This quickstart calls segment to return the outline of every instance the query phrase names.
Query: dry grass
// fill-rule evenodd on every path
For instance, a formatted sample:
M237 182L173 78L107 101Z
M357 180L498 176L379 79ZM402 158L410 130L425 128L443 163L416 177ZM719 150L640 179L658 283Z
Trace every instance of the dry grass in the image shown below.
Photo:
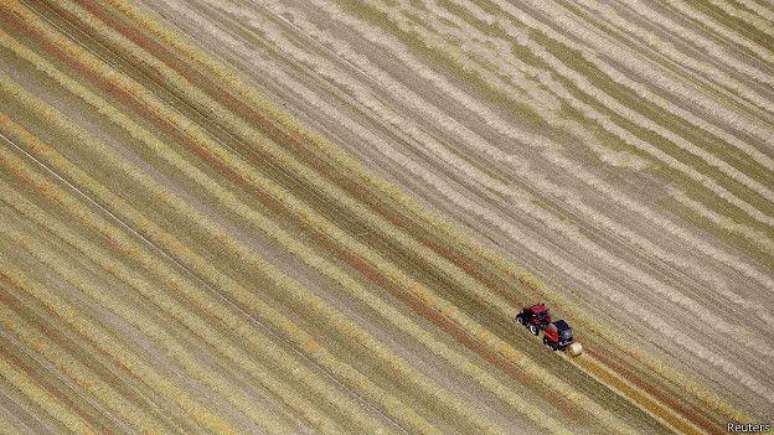
M0 253L2 284L49 310L55 321L96 347L95 360L109 361L132 375L126 383L152 392L152 401L134 403L138 396L108 383L106 376L4 302L0 307L0 323L20 345L33 350L72 385L125 425L144 431L186 430L180 420L216 433L242 432L241 421L271 433L291 433L307 427L318 432L504 432L502 414L516 412L533 428L568 434L568 421L598 431L628 433L665 429L701 433L709 419L750 419L711 390L634 345L616 327L586 316L579 305L435 214L342 149L275 106L228 65L212 57L148 13L124 0L43 2L35 0L0 5L0 60L38 74L33 80L0 72L0 96L18 113L0 114L0 156L1 246L35 262L37 269L26 271L14 255ZM498 135L517 142L536 142L547 161L568 137L578 137L605 162L640 171L654 162L699 193L699 200L685 196L683 202L711 217L711 223L753 239L774 224L763 204L773 197L763 171L745 172L746 161L763 154L733 133L740 130L755 143L766 143L768 130L754 121L769 116L767 97L751 84L749 64L733 61L723 64L691 58L687 66L705 71L695 79L727 101L752 107L744 117L724 107L712 112L717 124L670 101L678 94L706 113L714 101L670 74L658 81L644 69L644 59L626 59L627 50L584 28L590 16L550 1L545 12L564 27L558 31L531 17L531 9L502 2L433 2L419 9L413 2L365 1L315 5L403 61L407 70L436 85L456 104L465 104ZM440 106L426 104L420 93L302 15L294 22L436 124L431 132L409 113L398 113L352 75L324 56L311 56L268 17L259 36L343 88L354 90L354 99L459 174L466 174L489 194L524 202L514 206L649 289L711 320L714 313L623 260L512 187L514 175L497 173L519 159ZM559 362L504 337L517 306L537 296L560 309L577 329L589 331L589 345L623 353L664 385L653 387L630 381L598 359ZM98 431L86 411L74 409L0 352L0 376L47 413L55 424L76 432ZM550 252L520 232L505 216L473 201L374 134L372 141L456 204L543 254ZM140 349L71 298L45 286L42 273L54 276L158 349L195 388L146 361ZM276 265L261 249L234 230L234 222L244 234L259 236L359 308L348 312ZM523 115L526 124L564 131L549 137L525 132L425 64L424 56L480 87L481 94ZM555 258L552 263L653 326L663 320L572 263ZM24 87L46 79L80 106L94 112L97 126L87 126ZM673 337L696 355L741 380L749 390L767 396L770 387L689 337ZM415 343L440 366L466 381L461 395L402 352L392 339ZM613 220L605 225L614 236L652 248L653 255L674 265L683 261ZM643 210L588 171L573 176L626 209ZM446 139L455 138L498 163L493 168L474 163L477 157L451 149ZM714 5L762 33L760 14ZM647 218L699 247L699 241L645 207ZM562 404L563 415L523 399L523 391L537 392L545 400ZM175 404L170 420L146 415L158 399ZM103 284L113 281L144 302L139 310ZM660 39L647 39L649 47L663 47L667 58L680 59L686 53ZM627 24L617 12L594 3L593 8L620 30ZM631 102L630 92L666 114L664 123ZM581 202L574 207L589 221L602 222L606 214ZM558 194L560 187L534 179L525 182L537 194ZM671 408L668 395L678 389L688 393L691 402L683 409ZM694 143L699 132L732 149L726 153ZM769 278L725 255L722 261L765 283ZM235 414L220 414L198 390L207 390ZM102 127L126 141L108 144L92 132ZM255 400L257 391L288 414L275 414ZM250 16L252 6L224 6L230 14ZM479 408L468 402L471 387L488 402ZM640 86L623 67L655 84L653 88ZM390 338L372 332L369 320L384 326ZM591 70L610 78L608 86L591 79ZM728 67L750 77L731 81ZM272 5L293 16L294 7L278 3ZM594 53L604 49L620 68ZM717 198L730 207L722 210L707 201ZM77 263L65 257L64 250L80 257ZM704 253L724 255L707 244ZM697 44L714 45L691 33ZM771 170L767 156L757 163ZM525 169L514 177L531 178ZM61 252L46 247L62 243ZM84 33L67 33L70 25Z

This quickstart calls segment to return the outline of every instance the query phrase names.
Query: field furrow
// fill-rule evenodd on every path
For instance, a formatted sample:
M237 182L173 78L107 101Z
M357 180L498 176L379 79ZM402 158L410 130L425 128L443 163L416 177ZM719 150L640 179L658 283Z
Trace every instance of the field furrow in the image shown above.
M0 3L0 427L14 432L155 433L724 433L728 422L766 423L774 403L774 379L766 375L773 352L774 260L774 62L771 8L756 0L648 3L552 0L538 4L491 0L351 1L10 0ZM540 301L548 303L554 317L568 320L586 351L579 358L551 350L513 321L521 307Z
M534 368L533 363L523 361L523 356L515 352L463 314L455 311L447 312L444 308L448 303L436 296L395 269L387 267L387 263L375 253L367 250L333 225L297 203L292 196L276 187L271 191L272 181L262 178L248 167L243 165L232 172L246 176L253 188L269 189L266 194L281 199L277 202L288 208L294 209L297 218L316 229L316 231L336 241L335 247L347 256L352 255L366 259L375 271L383 275L385 279L391 281L402 291L430 306L439 310L457 324L476 341L482 341L489 352L502 355L508 363L528 370L538 376L539 382L549 386L556 385L559 391L570 391L558 379L554 379ZM261 261L245 247L237 245L234 240L218 236L216 241L236 251L242 260L261 268ZM413 378L420 388L433 395L436 405L447 407L463 416L465 412L460 404L450 403L446 406L438 392L432 392L435 388L414 374ZM378 345L370 345L367 338L357 339L358 335L349 336L359 341L379 355L385 365L400 373L410 369L380 351ZM190 139L202 141L202 147L215 148L207 145L205 133L201 132L196 136L190 133ZM331 308L326 308L320 313L310 312L314 315L324 315L323 319L336 319ZM576 397L584 404L580 409L593 409L597 406L581 395ZM334 327L348 333L341 319L333 322ZM206 217L198 216L195 220L201 223L207 221ZM187 170L183 163L179 163L176 167L182 171ZM612 427L622 427L620 422L611 421ZM239 207L238 202L232 199L230 207ZM603 415L602 410L597 408L594 414ZM253 214L250 220L254 222L259 218ZM477 427L484 427L487 423L479 422ZM228 197L226 193L219 193L218 197ZM223 162L229 162L225 156L219 159ZM167 196L167 203L176 202ZM485 295L480 297L490 300L494 299ZM323 301L309 301L317 305ZM384 228L385 226L374 225L374 228ZM188 211L186 215L191 216L194 211ZM209 230L216 235L219 230ZM228 164L222 163L223 168L228 168ZM189 127L189 131L195 131L195 127ZM207 187L208 183L202 183L202 187ZM609 417L605 416L602 421L606 421ZM269 271L268 275L275 274Z

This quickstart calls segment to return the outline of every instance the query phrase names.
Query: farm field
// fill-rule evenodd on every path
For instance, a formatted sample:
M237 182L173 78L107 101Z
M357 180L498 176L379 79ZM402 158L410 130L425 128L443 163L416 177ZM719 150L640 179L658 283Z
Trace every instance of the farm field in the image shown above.
M146 1L11 0L0 2L0 427L10 433L725 433L727 422L766 423L774 416L774 164L774 6L759 0L684 2L381 0ZM513 321L522 306L543 301L572 325L585 353L576 359L551 351Z

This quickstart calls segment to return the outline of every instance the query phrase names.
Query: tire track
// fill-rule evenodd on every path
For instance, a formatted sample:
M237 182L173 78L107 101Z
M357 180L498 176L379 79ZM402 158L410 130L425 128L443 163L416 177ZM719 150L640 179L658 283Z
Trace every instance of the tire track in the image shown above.
M456 355L447 347L436 342L415 323L395 310L368 297L365 289L354 281L337 271L334 265L330 263L325 267L329 275L333 275L337 282L344 282L348 288L353 288L355 296L378 311L383 313L384 319L389 319L399 327L410 332L414 336L440 356L451 361L455 366L477 379L485 386L493 391L506 402L518 409L525 407L520 400L504 391L495 380L476 368L470 366L468 362L460 361L460 356ZM61 173L76 181L80 186L90 186L94 183L85 179L83 175L77 176L73 167L67 168L67 164L50 149L44 148L42 144L34 145L27 140L24 147L30 147L32 152ZM304 246L287 241L290 236L286 235L280 241L285 245L291 244L291 251L303 256L307 255ZM114 204L116 200L104 200L110 195L106 192L97 192L97 197L109 204ZM147 228L151 225L135 219L129 219L141 228ZM325 261L320 258L312 258L308 260L309 264L319 264ZM529 414L543 414L533 408L527 407ZM545 424L550 418L542 415L537 419ZM85 133L77 133L73 135L81 140L86 137ZM550 424L548 426L556 431L558 426ZM121 211L120 215L127 215Z
M35 405L30 399L0 376L0 395L3 402L3 409L11 413L19 420L23 420L23 425L27 428L42 434L52 434L64 431L63 426L56 426L54 420L43 421L46 417L46 412L41 408Z
M407 196L371 173L320 137L304 129L293 119L277 111L251 88L246 87L231 69L214 62L144 16L125 3L116 0L109 9L96 9L92 2L78 2L107 23L104 27L92 27L84 33L68 34L69 24L60 28L58 18L44 11L54 11L70 23L90 21L90 17L68 3L51 8L36 1L32 9L46 17L46 23L29 14L25 26L36 30L32 33L25 33L25 43L34 48L45 47L61 64L66 64L68 73L79 72L79 81L72 80L51 64L31 58L29 49L5 37L6 54L13 50L20 59L27 57L34 67L66 88L77 98L97 110L115 127L132 138L130 145L133 150L146 149L140 155L153 156L155 166L161 160L165 171L173 167L175 176L184 175L186 188L197 185L202 188L202 195L240 219L240 224L263 233L283 229L274 239L281 247L299 257L305 264L339 285L383 318L395 323L393 303L368 295L373 291L371 281L392 292L451 335L485 357L489 363L508 373L516 356L514 343L522 344L520 339L515 339L508 325L513 309L531 294L547 292L544 288L504 259L471 241L455 227L449 226L422 210ZM253 247L241 241L224 226L197 211L191 195L165 195L163 187L146 175L136 178L136 162L124 157L107 165L100 162L91 182L72 162L95 161L96 154L85 152L82 147L77 151L67 151L67 157L48 152L54 148L33 146L31 150L48 159L47 166L58 167L57 172L66 169L69 178L76 176L82 184L104 183L89 198L102 202L109 199L111 211L123 226L125 221L145 235L149 220L140 214L153 209L151 199L159 198L163 204L159 218L166 222L155 229L154 244L177 263L181 252L185 255L183 267L205 282L207 287L227 290L228 298L235 298L239 310L256 308L256 301L248 296L253 277L267 277L274 288L269 293L275 302L288 307L302 306L310 318L302 321L304 327L317 328L334 325L330 343L364 336L362 332L350 333L347 318L339 307L318 304L323 300L313 298L314 306L306 307L311 293L266 264ZM517 193L507 184L515 182L539 197L559 187L528 179L528 174L518 174L517 153L510 154L504 146L491 146L493 128L498 129L497 134L529 140L513 123L497 120L492 124L469 128L473 120L460 120L460 109L437 104L430 109L437 114L438 125L426 130L419 121L408 137L413 142L426 137L440 151L452 150L447 156L462 156L450 167L443 170L437 182L444 183L463 165L478 173L483 178L495 174L489 181L464 193L456 193L457 186L446 184L445 199L486 192L487 198L497 198L496 213L501 213L503 222L516 220L514 212L502 213L502 206L511 201L521 201L528 197ZM626 368L596 360L592 366L598 375L605 372L608 379L597 384L617 391L612 397L626 397L665 427L681 430L706 430L710 421L717 421L719 415L714 411L692 414L695 404L704 401L716 412L728 415L738 415L737 411L692 381L683 379L676 384L663 384L651 391L650 385L641 383L627 384L621 376ZM415 323L401 329L458 371L474 375L477 383L500 400L534 420L541 420L534 408L514 405L518 399L497 386L496 377L487 376L494 367L481 370L469 367L463 356L444 346L436 344L434 336L426 331L426 327ZM656 357L642 354L640 349L608 330L604 323L584 321L579 327L602 332L587 341L612 351L615 347L642 358L658 375L647 375L643 368L631 369L644 379L677 379L675 370L658 366L663 362ZM573 242L589 250L591 245L581 241L601 240L606 252L626 258L641 258L627 247L616 252L614 242L624 236L629 238L628 247L635 233L648 234L622 223L620 214L609 212L615 219L606 227L615 229L610 236L593 230L588 238L575 238ZM337 350L327 359L314 359L328 370L342 369L335 375L359 391L368 390L369 401L382 409L388 405L378 391L363 386L335 360L355 350ZM406 125L412 118L401 112L401 103L391 91L372 92L373 82L360 89L360 98L365 107L374 96L387 98L381 106L369 105L379 112L401 114L392 120L393 126ZM426 417L445 408L457 413L449 418L450 426L479 430L489 424L475 415L460 413L457 405L448 402L439 408L419 406ZM681 259L669 254L668 244L658 241L654 246L662 246L664 250L641 257L650 262L633 270L657 287L663 282L653 281L651 258L662 258L678 267ZM491 149L494 155L502 157L503 163L487 167L487 156L478 156L452 138L456 132L462 132L482 147ZM571 226L565 226L555 218L568 215L556 201L556 210L542 214L542 209L520 204L514 211L532 211L531 217L547 219L557 230L572 232ZM413 383L387 387L393 392L403 391L421 401L448 393L441 387L437 389L425 383L421 393L415 393ZM377 363L384 371L395 370L385 363L395 355L390 349L381 350L379 340L367 341L366 349L377 350L377 356L368 353L368 360ZM691 393L690 403L684 409L658 395L681 384ZM135 249L124 247L121 256L143 264L143 269L165 273L170 284L177 278L141 257ZM492 68L486 63L497 49L497 38L484 40L482 45L469 45L465 48L487 48L484 54L475 59L476 68ZM733 267L747 270L764 281L768 280L751 266L726 256L730 251L706 243L707 250L713 250ZM571 213L579 213L585 223L600 222L602 208L597 204L584 208L576 204ZM303 340L303 335L296 335L290 341L300 348L305 355L318 357L320 343ZM213 257L212 265L205 264L205 258L198 256L207 240L214 240L225 250ZM132 173L132 187L118 188L117 180L109 180L105 170L116 165L124 169L115 173L122 178ZM575 318L581 315L580 307L554 291L549 291L550 298L569 310ZM601 420L597 415L595 424L613 428L621 408L611 406ZM285 16L293 23L288 27L281 23L272 29L266 47L283 40L278 38L299 22ZM162 127L158 135L173 146L159 157L158 138L144 129L147 124ZM10 106L33 112L40 109L18 99L19 92L3 83L5 93L16 95L16 101ZM401 157L392 155L420 173L419 162L428 159L428 154ZM575 175L581 183L595 188L599 193L610 196L611 190L603 183ZM734 160L740 153L736 151L727 154L718 154L716 163L727 162L731 170L746 159ZM573 134L591 137L582 120L563 123ZM230 268L237 256L247 258L246 266L257 269L249 272L235 271L221 275ZM299 320L295 317L282 320L265 307L263 313L275 327L285 322L288 327ZM652 424L645 419L624 413L627 422L634 429L642 430ZM393 376L395 380L415 377L411 363L405 363ZM541 158L555 166L579 164L575 157L556 164L556 156L544 151ZM675 221L646 207L653 223L672 225ZM506 58L489 71L506 70L515 66L527 71L529 64L513 64ZM751 301L729 288L722 296L744 305ZM587 399L574 392L569 394L571 401L591 399L591 405L610 404L605 400L599 401L593 392ZM438 290L443 287L459 289L461 295L444 300ZM456 11L440 13L462 29L474 29L462 21L456 21ZM95 228L115 244L116 230L104 225ZM136 208L126 206L115 193L129 199L136 191L139 195ZM526 87L534 102L547 95L538 87ZM509 282L518 278L527 293L513 294ZM414 107L422 106L432 90L417 92ZM449 32L451 28L438 27L436 21L427 21L435 26L430 32L437 36ZM463 303L466 298L491 307L481 311ZM370 136L388 147L391 132ZM182 234L185 228L194 228L197 235L176 240L174 234ZM148 25L147 37L138 35L134 29L138 22ZM517 367L530 367L524 361L535 354L530 350L521 355ZM299 42L298 52L282 61L292 63L294 58L304 55L303 42ZM558 431L567 420L563 417L556 422L548 422L548 428ZM468 88L458 94L455 104L466 99L473 100ZM644 308L638 312L644 317L655 306L645 297ZM689 297L693 286L680 285L679 297ZM545 385L554 382L531 369L530 373ZM133 282L129 270L123 270L118 281ZM109 103L91 91L98 90L108 96L119 98ZM392 415L402 415L398 405L407 399L392 402ZM363 83L363 77L356 74L347 77L351 84ZM322 257L326 252L345 264L339 265ZM351 97L343 87L340 102L345 104ZM358 52L363 47L356 47L347 56L357 61ZM61 202L67 213L79 203ZM585 275L586 283L603 283L592 275ZM686 239L692 239L681 227L671 226ZM380 73L384 65L372 64L371 71ZM386 76L395 83L401 83L401 75ZM431 80L445 75L432 72L425 77ZM108 61L113 67L94 67L102 61ZM715 194L701 193L700 200L705 201ZM591 171L589 176L598 177L606 171ZM181 242L191 245L192 250L181 250ZM728 226L729 222L716 219L715 225ZM468 316L475 311L479 317L473 323ZM497 172L502 167L507 167L509 172L503 176ZM284 154L274 147L275 143L288 150ZM90 221L84 219L77 228L91 225ZM50 42L65 43L65 47L52 47ZM627 202L614 195L619 207ZM86 250L91 249L75 238L71 238ZM215 186L216 180L227 183L221 188ZM47 128L35 128L48 137ZM674 275L664 273L670 285ZM436 3L437 8L446 8L448 3ZM166 340L179 340L178 335L170 335ZM338 60L330 64L335 68L343 64ZM437 20L437 15L427 15L426 19ZM56 28L67 33L58 34L50 29ZM139 44L133 47L124 36ZM632 199L634 206L627 207L632 210L640 204ZM300 233L288 233L295 228L302 229ZM475 211L476 205L470 203L469 211ZM380 378L379 385L385 385L386 378ZM6 129L14 126L3 120ZM733 190L730 195L738 195L741 190ZM533 246L541 252L548 253L545 249ZM494 42L495 46L486 47L487 42ZM620 158L608 156L608 162ZM717 209L713 206L708 211L713 214ZM493 277L487 277L485 271L492 272ZM415 88L403 88L411 93ZM134 59L138 65L129 66ZM199 154L188 153L191 148ZM504 360L510 367L500 365ZM634 367L641 363L627 363ZM70 135L78 130L68 130ZM541 395L551 394L541 390ZM307 61L318 62L311 57ZM67 158L75 158L68 164ZM567 192L582 192L572 189ZM190 310L193 305L182 309Z
M43 388L16 364L10 360L5 351L0 354L0 377L11 384L44 410L50 417L61 423L65 429L73 432L85 434L94 434L97 432L82 417L74 413L59 399Z
M348 237L340 233L336 228L326 224L328 229L320 231L322 233L334 236L332 238L337 240L339 239L348 240ZM244 174L245 172L249 173L251 172L249 168L243 166L240 170L235 172ZM256 183L252 183L256 186L264 186L271 183L267 180L263 180L262 182ZM382 262L379 260L371 260L371 264L379 264ZM250 254L246 253L241 257L248 258ZM227 240L222 240L223 244L228 244ZM287 202L289 198L285 198L285 202ZM406 285L410 288L414 285ZM286 194L282 194L281 196L286 196ZM371 258L374 254L370 254ZM397 272L392 272L393 275ZM464 324L466 323L460 322Z
M302 400L299 406L299 398L293 398L266 375L258 375L264 371L255 365L247 355L227 346L224 348L218 344L229 343L228 338L216 336L201 324L201 320L192 316L182 307L168 296L154 295L153 286L132 279L132 273L126 269L122 271L120 266L113 266L99 259L111 257L109 252L80 243L73 234L64 238L83 252L107 270L135 286L141 286L138 290L179 320L200 335L220 352L245 367L251 375L266 385L267 381L270 390L278 392L291 402L285 402L292 407L302 406L302 414L308 414L312 421L320 424L320 430L329 430L331 423L320 420L322 416L314 416L314 406ZM243 339L254 344L253 351L273 349L269 354L272 365L280 367L286 366L293 380L307 383L306 387L336 404L340 412L346 415L359 425L376 433L384 431L351 411L358 408L355 404L335 395L326 394L328 387L314 380L309 372L297 364L292 364L293 358L277 349L267 339L256 336L254 330L249 337L243 332L239 332ZM184 294L192 295L193 300L199 301L197 305L204 311L215 311L215 316L227 324L233 332L245 331L250 325L238 320L224 307L213 310L219 303L210 296L198 295L185 289L199 287L187 278L177 276L169 269L159 269L153 259L149 257L140 257L140 263L150 270L156 271L163 279L163 287L175 289ZM91 191L96 190L101 200L107 199L108 204L118 204L118 211L126 214L127 205L104 189L94 188L94 183L81 185ZM133 222L140 222L139 227L147 234L159 234L160 230L136 212L128 212L134 216ZM112 242L115 249L122 243L120 238ZM127 251L136 257L138 246ZM49 221L48 227L57 228L53 221ZM161 235L166 240L175 241L168 235ZM97 227L100 232L106 231L103 226L101 230ZM36 146L28 142L27 146ZM127 247L119 249L124 252ZM63 227L59 231L67 231ZM81 140L85 137L78 135ZM96 256L95 251L101 253ZM42 145L37 143L38 148ZM71 171L68 175L73 176Z
M672 0L667 2L666 8L680 12L683 15L690 18L693 22L700 23L709 28L712 32L745 48L750 52L770 65L774 64L774 56L768 48L735 33L735 32L727 28L716 20L702 12L697 10L689 5Z
M249 312L267 313L271 323L278 327L284 334L289 334L293 342L302 347L305 353L311 356L313 360L318 361L338 376L343 377L351 385L356 385L360 388L364 388L367 395L372 398L379 398L385 394L373 390L373 385L369 386L370 382L363 376L354 372L347 374L348 367L338 362L305 333L299 330L277 312L273 312L266 304L255 298L251 293L229 278L217 272L212 271L212 267L205 267L204 259L197 259L193 270L211 270L205 276L209 275L208 280L215 283L215 288L226 289L236 288L236 295L240 305L250 307ZM387 398L377 399L377 401L384 401L386 409L398 412L408 412L404 405L399 405L399 400ZM184 254L182 245L177 244L177 248L172 250L176 258L184 258L189 257L193 254ZM156 241L162 246L169 246L175 240L166 237ZM187 216L200 214L186 206ZM399 418L410 423L413 417L409 416ZM213 224L209 218L202 216L200 220ZM158 186L156 192L165 192L165 188ZM71 202L70 208L75 207ZM284 281L288 278L279 278ZM413 422L414 426L419 423ZM269 272L275 276L279 275Z
M129 95L137 96L143 94L153 102L153 98L143 90L136 85L131 88L133 92L128 92ZM173 115L170 110L158 105L157 99L154 104L157 109L155 110L162 110L162 113L165 113L165 116L178 120L180 119L179 115ZM201 147L201 137L208 135L202 131L201 132L202 136L196 136L191 133L191 131L187 131L183 130L189 139L186 140L194 140L194 145L198 141ZM467 413L461 405L455 405L456 411L463 414ZM188 121L176 121L178 125L182 122L188 124L187 128L189 130L198 128L194 126L189 124ZM119 88L125 84L124 82L112 80L111 83L117 84ZM424 379L420 376L418 376L406 376L407 379ZM214 150L222 156L223 155L222 151ZM101 103L102 108L106 106L105 103ZM211 151L210 145L206 145ZM248 170L248 174L253 171ZM71 47L72 49L76 49L76 47ZM264 182L268 183L268 179ZM261 185L265 183L257 183ZM249 258L255 258L254 256ZM425 380L420 382L426 382ZM161 119L166 119L165 117ZM166 110L166 112L163 111ZM408 367L405 368L408 369Z
M165 378L158 376L138 356L133 358L123 349L119 346L109 346L115 341L110 339L111 335L107 333L88 319L75 315L73 310L57 311L49 302L48 306L72 325L80 325L84 328L76 328L81 332L90 337L101 337L97 342L102 343L102 348L113 356L119 356L125 366L147 382L154 384L157 391L163 394L171 390L177 394L165 394L169 399L174 401L194 419L203 425L221 433L237 433L217 417L210 414L207 410L191 400L187 394L169 382ZM20 272L6 267L4 277L15 285L24 288L32 288L39 291L46 291L42 287L30 281ZM40 402L43 395L38 388L19 378L18 370L11 372L11 381L19 383L22 390L36 402ZM81 428L74 432L91 433L77 422L70 422L72 419L66 411L61 410L61 405L53 403L54 408L71 426ZM55 300L55 296L51 294L51 299L42 300L44 304L48 301ZM7 372L4 366L4 370L0 372L4 377ZM128 355L131 359L125 359Z
M0 309L0 319L6 332L11 332L37 354L52 362L59 371L66 374L75 384L87 391L99 402L104 404L133 427L146 431L154 431L158 432L170 430L160 422L146 414L132 403L118 393L115 389L64 349L53 342L49 341L41 331L26 322L13 310L3 305Z
M599 112L591 105L572 96L570 92L556 88L560 96L586 116L600 123L609 132L622 140L626 144L646 152L704 186L721 198L738 207L756 220L768 226L774 225L774 218L738 198L732 193L709 177L700 173L691 166L675 158L670 154L642 140L620 125L618 121L611 119ZM722 164L699 148L682 140L675 134L659 126L623 105L604 91L593 86L587 78L571 69L550 54L540 45L527 42L528 46L544 61L569 80L583 93L595 99L608 110L635 120L640 126L657 134L674 144L678 144L691 152L700 156L718 166L722 166L721 172L732 170L730 178L747 178L726 164ZM404 32L417 31L417 27L411 27L407 18L403 18L403 23L396 23ZM758 185L757 190L764 189L770 197L771 192L758 183L752 183ZM384 7L377 10L391 16ZM574 28L571 22L566 22L566 28Z
M229 381L214 375L204 367L196 362L196 358L172 338L168 332L162 332L160 326L150 319L127 306L122 306L118 300L112 298L70 270L62 268L57 259L51 256L33 239L19 233L10 234L16 243L20 243L40 261L49 266L59 274L70 284L79 289L108 309L115 313L135 327L151 340L161 343L162 347L166 349L175 361L193 378L217 392L237 409L249 417L261 428L272 433L290 433L291 429L274 415L269 414L250 405L249 400L241 389L234 385L229 385ZM73 306L49 294L48 298L58 304L79 312ZM7 186L1 186L5 196ZM4 202L9 203L8 197L4 197Z

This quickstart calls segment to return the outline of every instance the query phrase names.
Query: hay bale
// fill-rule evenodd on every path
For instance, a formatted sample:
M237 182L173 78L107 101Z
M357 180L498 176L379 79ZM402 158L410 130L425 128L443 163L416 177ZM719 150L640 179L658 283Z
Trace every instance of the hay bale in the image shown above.
M567 349L568 354L572 356L572 357L576 357L583 353L583 348L581 344L577 342L575 342L570 345Z

